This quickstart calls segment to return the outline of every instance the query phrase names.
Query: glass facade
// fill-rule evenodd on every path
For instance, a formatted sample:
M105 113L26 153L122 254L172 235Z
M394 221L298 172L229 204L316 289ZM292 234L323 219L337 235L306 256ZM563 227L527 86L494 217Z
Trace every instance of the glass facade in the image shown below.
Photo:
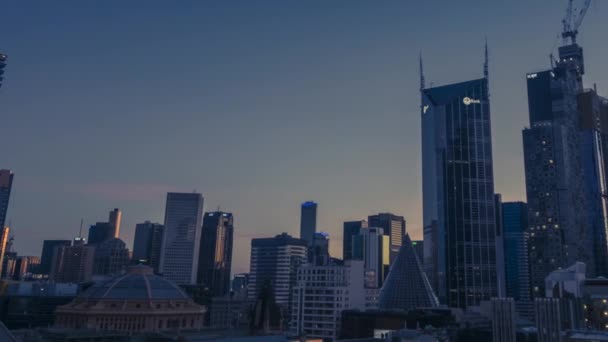
M530 301L529 272L527 245L528 210L526 203L522 202L506 202L502 204L502 226L504 238L504 255L506 292L506 296L513 298L517 301Z
M209 212L204 215L200 246L197 283L207 286L210 290L213 296L219 297L227 295L230 289L230 281L232 257L233 238L234 230L232 213L216 211L217 212Z
M316 233L317 213L317 203L309 201L301 204L300 238L306 240L309 246L312 246L314 239L314 234Z

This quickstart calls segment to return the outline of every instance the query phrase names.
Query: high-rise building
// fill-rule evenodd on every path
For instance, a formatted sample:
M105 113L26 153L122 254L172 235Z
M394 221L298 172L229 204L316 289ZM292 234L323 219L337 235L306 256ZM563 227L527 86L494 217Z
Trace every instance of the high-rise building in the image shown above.
M4 73L4 69L6 66L7 55L2 53L0 53L0 89L2 86L3 77Z
M203 221L198 266L197 284L206 285L210 290L212 296L221 297L227 295L230 289L230 284L232 257L233 237L234 232L233 221L233 214L219 211L205 213Z
M390 244L390 264L396 259L404 237L406 233L406 221L404 217L388 213L380 213L376 215L368 216L368 226L373 227L382 228L385 235L389 236Z
M109 223L112 228L112 229L111 233L113 238L119 238L122 213L119 208L116 208L109 212Z
M389 270L390 256L390 240L389 236L385 235L382 228L372 227L367 228L362 228L357 236L353 237L353 260L363 260L365 269L365 286L368 288L381 288Z
M5 226L10 197L14 175L10 170L2 169L0 171L0 228Z
M40 274L48 275L50 273L53 257L54 252L56 247L63 246L71 246L71 240L43 240L43 246L41 256L41 261L39 269Z
M516 328L515 301L511 298L491 298L492 326L493 342L516 342Z
M132 260L135 262L150 265L157 274L159 271L159 267L161 251L163 232L164 228L162 224L147 221L136 225L135 238L134 236Z
M290 330L294 336L304 336L326 340L336 340L339 336L342 310L365 309L364 266L362 260L347 260L343 266L333 265L326 265L320 266L309 264L300 267L297 272L297 282L293 289L293 303L291 311Z
M168 193L167 196L161 258L160 265L160 269L165 279L172 281L180 285L195 284L197 275L203 206L204 199L200 193Z
M367 228L368 226L367 221L363 220L359 221L352 221L344 222L343 227L343 260L352 260L352 251L353 237L359 234L361 228Z
M607 161L604 156L607 145L605 140L608 116L608 108L594 90L583 90L583 77L585 70L582 47L573 42L559 48L559 59L550 70L527 74L528 99L530 127L523 130L524 159L528 205L528 216L530 279L533 297L542 297L544 292L544 279L551 272L559 268L564 268L578 261L586 263L589 276L607 275L608 245L608 224L606 196L606 171Z
M296 282L297 268L306 263L307 257L308 244L306 240L294 238L284 233L273 238L260 238L252 239L251 244L251 251L248 296L249 300L256 300L265 287L270 285L273 291L276 303L287 310L290 302L292 288Z
M247 273L242 273L240 274L235 274L231 283L231 289L234 294L234 296L241 298L246 298L247 296L247 290L249 282L249 274Z
M129 252L124 242L118 238L110 238L95 246L93 274L98 275L116 275L121 273L126 270L129 263Z
M80 283L90 281L93 274L95 247L82 244L74 244L74 246L59 246L55 248L49 279L58 283Z
M329 234L324 232L317 232L314 236L313 246L309 250L309 262L315 265L320 266L327 265L330 263L331 259L329 252Z
M307 241L308 245L312 246L314 239L314 234L316 233L317 217L317 203L310 201L302 203L301 208L300 234L300 238Z
M102 242L114 237L113 233L114 229L109 222L98 222L95 224L90 226L88 234L88 240L87 240L90 245L96 245L102 243Z
M502 228L504 236L504 259L506 292L506 296L514 299L517 305L521 302L531 303L530 294L529 269L527 245L528 235L528 211L526 203L522 202L504 202L502 205Z
M380 294L378 307L381 309L388 310L400 310L407 311L422 308L435 308L439 306L439 302L433 291L429 281L424 272L423 266L416 253L409 236L405 235L404 240L397 258L393 264L387 278L382 287Z
M9 239L10 228L7 226L3 226L0 230L0 275L1 275L3 271L4 259L5 254L7 251L7 246Z
M498 282L496 254L496 227L492 154L490 105L488 87L487 48L484 78L437 87L425 88L421 61L421 86L423 205L423 214L425 267L434 289L442 304L454 307L478 306L481 301L488 300L498 295Z

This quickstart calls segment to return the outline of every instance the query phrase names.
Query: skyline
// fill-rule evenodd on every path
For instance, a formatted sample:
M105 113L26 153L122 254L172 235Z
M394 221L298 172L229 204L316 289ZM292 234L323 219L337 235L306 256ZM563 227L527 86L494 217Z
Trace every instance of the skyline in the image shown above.
M368 215L386 211L405 216L412 239L420 239L422 226L418 54L423 51L427 84L442 85L483 75L483 40L487 34L490 47L490 83L496 191L507 201L525 200L521 130L528 125L524 74L548 67L550 46L560 29L562 7L537 4L488 5L476 0L454 4L441 4L447 14L435 13L437 21L461 12L476 16L489 32L472 31L476 27L464 17L446 22L439 33L432 27L412 38L407 35L422 27L421 19L408 14L412 6L389 1L381 7L365 4L339 6L346 2L297 4L249 5L231 9L229 5L182 3L170 9L157 2L141 9L134 4L106 5L94 10L62 4L41 6L39 16L22 17L25 8L12 3L0 16L0 32L0 50L9 55L4 84L0 91L0 110L9 114L6 133L0 136L0 145L14 148L15 153L0 155L0 167L16 172L8 218L14 222L15 249L25 255L39 255L43 239L71 238L77 234L81 216L88 225L101 220L115 206L123 210L123 237L131 249L135 225L146 220L163 223L165 192L198 190L205 198L207 212L219 207L235 215L235 274L247 270L251 237L271 237L282 232L298 236L300 203L311 199L319 204L318 230L331 233L331 253L340 256L342 222L364 219ZM601 45L602 15L608 13L605 3L594 3L578 39L585 51L588 88L597 81L600 94L608 94L608 69L602 67L608 48ZM513 34L535 27L523 40L506 40L500 26L511 22L507 14L526 8L518 27L503 28ZM413 12L427 21L439 2L432 2ZM96 31L96 43L109 49L97 49L87 38L87 32ZM122 8L116 18L110 19L111 6ZM521 43L522 55L512 53L515 43ZM50 75L47 80L38 77L42 70ZM121 27L130 37L121 39ZM159 18L168 18L168 22L154 22ZM196 39L199 31L207 40ZM248 15L252 10L263 18ZM187 52L177 57L172 51ZM128 41L141 43L126 47ZM444 63L447 54L453 63ZM46 118L46 125L35 125ZM10 30L18 25L23 31Z

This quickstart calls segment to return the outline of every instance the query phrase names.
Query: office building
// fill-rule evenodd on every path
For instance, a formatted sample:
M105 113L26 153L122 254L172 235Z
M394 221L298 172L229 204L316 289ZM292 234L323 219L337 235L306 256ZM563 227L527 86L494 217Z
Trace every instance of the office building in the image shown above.
M297 270L300 265L306 263L307 257L308 244L306 240L294 238L284 233L273 238L260 238L252 239L251 246L250 269L248 295L249 300L256 300L260 295L265 286L270 286L274 295L274 301L284 309L288 309L292 292L292 289L296 282Z
M116 275L125 271L130 262L129 253L125 243L121 239L115 238L110 238L95 246L93 272L94 275Z
M40 274L48 275L50 273L53 257L54 252L56 247L65 246L71 246L71 240L43 240L43 246L41 254L41 261L39 269Z
M8 226L1 226L0 233L0 275L4 272L3 268L4 262L4 258L7 251L7 247L9 239L10 229Z
M247 292L249 281L249 274L247 273L243 273L239 274L235 274L231 283L231 290L233 293L235 297L242 298L247 298Z
M18 256L16 259L14 271L11 279L18 281L22 280L31 279L33 275L37 273L40 263L40 257L36 256Z
M90 226L88 234L88 244L92 245L96 245L101 243L113 237L113 228L111 224L107 222L98 222L95 224Z
M404 216L399 216L389 213L380 213L376 215L368 216L368 226L373 227L382 228L385 235L389 236L390 246L390 263L392 264L399 252L404 237L406 233L406 222Z
M250 308L251 303L243 297L229 295L222 297L212 297L209 311L210 319L210 327L216 329L247 329L249 324Z
M421 62L422 169L423 181L423 223L426 272L441 303L453 307L478 306L481 301L488 300L498 295L498 279L496 263L496 217L492 154L491 123L488 82L487 48L484 78L437 87L425 88Z
M10 170L2 169L0 171L0 228L5 226L10 197L14 175Z
M300 238L307 241L308 245L312 246L317 227L317 203L310 201L302 203L301 208L300 234Z
M365 286L368 288L381 288L388 273L390 260L390 237L384 234L383 228L370 227L361 229L359 234L353 238L353 260L363 260L365 271Z
M95 250L95 247L76 243L72 246L57 246L55 249L49 277L50 280L58 283L80 283L92 280Z
M359 234L361 228L367 228L368 226L367 221L363 220L359 221L352 221L344 222L343 227L343 260L352 260L352 251L353 237Z
M145 221L147 222L137 224L136 227L134 240L133 244L132 259L135 263L140 263L151 266L156 273L159 273L159 268L162 242L164 227L162 224Z
M528 250L527 246L528 236L528 209L526 203L522 202L504 202L502 205L502 229L504 237L504 258L506 293L506 297L512 298L516 301L516 305L519 313L522 314L526 306L519 303L531 303L529 275Z
M324 232L318 232L314 234L313 246L309 250L309 262L315 265L320 266L327 265L330 263L331 259L329 252L329 234Z
M439 306L439 302L433 291L429 281L424 272L422 264L418 258L408 235L404 235L404 240L397 258L393 264L387 278L382 287L380 294L378 307L382 310L402 310L406 311L421 308L435 308Z
M180 285L194 284L197 277L203 206L203 198L201 194L195 193L168 193L167 197L165 215L164 230L160 266L161 273L165 279L172 281Z
M4 70L6 66L7 55L2 53L0 53L0 88L2 87L3 79L4 79L3 74L4 76ZM0 226L4 226L2 225L0 225Z
M54 328L77 330L92 329L98 331L126 332L134 335L154 332L184 330L197 330L202 328L205 308L195 303L178 285L154 274L151 267L142 265L130 267L127 274L121 275L106 281L98 282L81 293L70 303L57 308Z
M491 312L493 342L516 342L516 328L517 326L515 310L515 301L511 298L491 298Z
M342 310L356 309L365 310L364 267L362 260L349 260L342 266L317 266L308 264L299 268L297 274L297 282L293 289L293 303L291 311L290 330L294 336L302 336L327 340L337 340L340 330L340 323Z
M219 297L226 296L230 290L230 283L232 259L233 238L234 232L233 220L234 220L232 213L216 211L205 213L203 221L198 266L198 272L197 283L209 287L212 296Z
M116 208L109 212L109 223L111 227L111 233L112 237L117 238L119 238L122 213L119 208Z

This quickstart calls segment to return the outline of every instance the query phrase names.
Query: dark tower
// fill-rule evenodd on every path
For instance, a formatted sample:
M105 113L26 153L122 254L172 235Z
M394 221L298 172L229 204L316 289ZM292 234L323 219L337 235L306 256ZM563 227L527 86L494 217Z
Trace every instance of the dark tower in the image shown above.
M198 267L197 283L205 285L209 288L213 296L225 296L230 291L230 282L232 255L233 239L233 215L229 213L218 211L205 213L203 221Z
M312 247L314 240L314 236L316 232L317 218L317 203L309 201L301 204L301 215L300 234L300 238L307 241L308 245Z

